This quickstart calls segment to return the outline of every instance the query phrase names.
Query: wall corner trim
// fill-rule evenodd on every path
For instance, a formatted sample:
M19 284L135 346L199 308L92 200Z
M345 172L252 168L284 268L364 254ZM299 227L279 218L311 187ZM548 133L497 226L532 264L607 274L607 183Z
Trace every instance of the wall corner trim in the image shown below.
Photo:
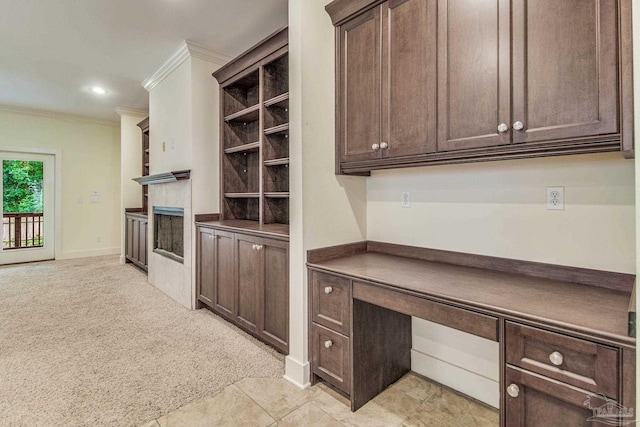
M149 92L169 75L186 60L190 57L201 59L221 66L230 61L232 57L223 53L217 52L195 42L184 40L180 46L158 70L142 82L142 86Z
M293 384L302 389L307 389L310 385L309 379L310 377L310 363L302 363L297 360L293 358L290 355L285 357L285 374L283 378Z
M125 116L123 115L138 117L145 119L144 118L148 117L148 111L136 109L122 107L118 107L114 110L121 116Z

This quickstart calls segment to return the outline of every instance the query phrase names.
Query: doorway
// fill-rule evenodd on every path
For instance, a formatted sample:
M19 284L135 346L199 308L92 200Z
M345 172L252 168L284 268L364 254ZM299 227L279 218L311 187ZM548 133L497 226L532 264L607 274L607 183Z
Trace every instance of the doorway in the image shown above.
M0 255L0 265L38 261L54 259L55 237L55 204L54 200L55 160L54 155L13 152L0 152L0 192L3 210L2 221Z

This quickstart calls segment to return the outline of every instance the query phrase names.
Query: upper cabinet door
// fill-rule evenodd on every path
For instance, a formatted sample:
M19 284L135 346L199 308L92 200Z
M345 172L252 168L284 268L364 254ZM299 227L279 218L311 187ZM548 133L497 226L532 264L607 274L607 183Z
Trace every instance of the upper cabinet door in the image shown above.
M543 141L594 136L618 132L618 71L617 0L515 0L513 4L513 38L514 42L513 73L514 125L513 138L515 143Z
M341 146L340 161L345 162L359 161L374 159L380 156L379 144L381 143L380 124L380 102L381 98L380 77L381 50L380 37L380 7L376 7L340 26L340 89L338 96L340 119L340 134Z
M382 148L383 157L395 157L422 154L436 151L436 111L437 107L436 76L437 71L436 52L437 27L436 22L436 0L391 0L382 5L382 141L388 144Z
M507 144L511 143L510 86L510 0L438 0L438 151L458 150Z

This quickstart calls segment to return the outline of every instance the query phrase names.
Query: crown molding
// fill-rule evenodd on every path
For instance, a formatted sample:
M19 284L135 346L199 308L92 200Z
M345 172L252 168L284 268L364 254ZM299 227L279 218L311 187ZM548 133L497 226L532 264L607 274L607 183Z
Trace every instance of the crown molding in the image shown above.
M86 116L70 114L44 110L7 105L0 105L0 112L28 115L59 119L69 121L90 123L97 124L119 127L120 125L119 121L105 120Z
M224 65L232 59L231 56L209 49L202 45L186 40L184 40L180 46L158 70L142 82L142 86L148 91L152 90L156 86L168 76L186 60L190 57L196 58L210 62L220 66Z
M114 110L121 116L126 115L130 116L139 117L144 119L145 118L149 115L148 111L136 109L126 108L122 107L118 107Z

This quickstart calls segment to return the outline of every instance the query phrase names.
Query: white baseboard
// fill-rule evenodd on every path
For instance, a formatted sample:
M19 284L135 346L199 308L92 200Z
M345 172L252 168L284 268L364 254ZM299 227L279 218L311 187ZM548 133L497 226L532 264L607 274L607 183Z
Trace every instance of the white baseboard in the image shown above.
M465 369L456 366L417 351L411 349L411 365L412 371L424 376L496 408L499 408L499 384L498 382Z
M80 258L101 256L114 255L118 255L121 253L121 249L118 247L113 248L108 248L84 251L64 252L61 254L56 252L55 258L56 260L75 259Z
M285 379L298 387L302 389L308 388L310 385L310 365L308 362L303 364L290 356L285 357L285 372L284 379Z
M125 263L126 265L126 257L122 255L119 258L120 264L124 265Z

